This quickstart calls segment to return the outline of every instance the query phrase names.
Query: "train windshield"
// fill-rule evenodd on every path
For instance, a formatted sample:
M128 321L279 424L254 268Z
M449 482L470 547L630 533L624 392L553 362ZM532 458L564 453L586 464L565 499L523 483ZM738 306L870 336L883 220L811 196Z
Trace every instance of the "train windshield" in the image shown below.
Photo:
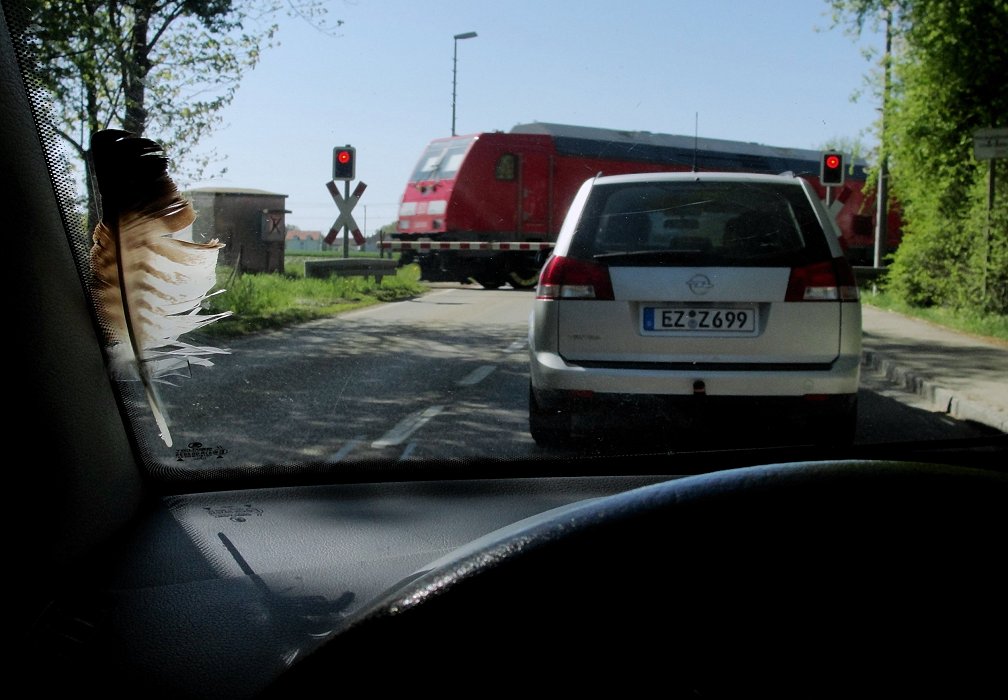
M412 182L453 178L457 172L469 148L476 139L476 135L449 140L440 140L429 145L420 159L411 177Z

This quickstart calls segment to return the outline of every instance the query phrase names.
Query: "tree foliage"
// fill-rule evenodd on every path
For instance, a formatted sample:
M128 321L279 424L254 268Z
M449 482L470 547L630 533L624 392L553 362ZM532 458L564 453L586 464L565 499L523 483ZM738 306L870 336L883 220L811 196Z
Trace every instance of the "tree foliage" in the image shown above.
M102 128L120 128L159 141L177 162L186 164L182 174L198 180L213 161L213 154L198 160L184 158L196 144L221 124L221 110L232 102L243 75L257 64L263 51L274 45L277 28L274 18L282 10L309 20L325 32L325 8L313 0L28 0L40 78L54 99L56 129L68 147L72 161L88 163L91 133ZM90 178L84 178L91 222L95 215L95 198Z
M902 243L892 256L887 275L888 291L914 306L945 306L999 314L1008 313L1008 165L1005 161L977 161L972 150L975 129L1008 127L1008 19L1008 0L833 0L834 21L855 33L891 12L894 41L890 61L893 83L884 106L884 130L879 136L883 151L889 158L891 194L899 201L904 222ZM990 169L995 168L993 208L988 209Z

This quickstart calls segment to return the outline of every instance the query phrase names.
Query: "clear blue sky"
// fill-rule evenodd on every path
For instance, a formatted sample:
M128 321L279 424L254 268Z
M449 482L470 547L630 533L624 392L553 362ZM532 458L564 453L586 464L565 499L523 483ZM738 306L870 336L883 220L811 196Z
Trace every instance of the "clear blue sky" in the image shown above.
M427 142L451 134L454 34L475 31L478 37L457 42L456 133L509 130L516 124L537 121L691 135L698 123L699 136L814 149L836 138L874 145L868 130L877 116L877 105L868 94L854 103L850 98L874 66L861 54L864 47L882 48L882 38L871 30L855 40L831 25L826 0L431 0L335 0L328 3L328 22L344 21L330 37L301 20L282 18L278 46L266 51L224 114L225 127L206 143L227 159L225 177L184 185L258 188L287 195L288 222L303 229L327 231L339 213L325 186L331 177L332 148L349 143L357 148L357 180L368 184L353 217L368 233L393 220L408 177Z

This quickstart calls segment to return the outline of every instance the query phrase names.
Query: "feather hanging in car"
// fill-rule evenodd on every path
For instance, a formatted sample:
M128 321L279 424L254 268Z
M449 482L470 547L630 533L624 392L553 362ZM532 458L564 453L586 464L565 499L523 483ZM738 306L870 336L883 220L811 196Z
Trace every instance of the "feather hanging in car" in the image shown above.
M164 443L173 445L167 419L154 382L167 382L166 376L181 375L192 364L212 366L207 356L228 352L218 348L197 346L178 340L182 335L231 314L200 314L202 303L216 284L216 267L219 250L225 246L216 239L203 243L192 241L192 225L197 215L190 202L183 198L167 173L168 159L159 143L121 130L108 129L95 132L91 140L93 171L100 198L100 220L95 227L90 255L98 310L109 348L111 373L118 379L140 379Z

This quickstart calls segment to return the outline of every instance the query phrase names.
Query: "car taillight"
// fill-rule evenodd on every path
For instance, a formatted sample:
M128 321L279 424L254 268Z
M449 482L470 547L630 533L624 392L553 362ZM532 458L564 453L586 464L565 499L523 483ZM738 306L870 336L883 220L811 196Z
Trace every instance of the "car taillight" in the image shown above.
M541 272L536 294L537 299L580 299L613 300L614 296L608 267L596 263L560 256L554 256L546 263Z
M805 266L792 268L784 301L857 301L860 297L852 266L846 258L842 257Z

